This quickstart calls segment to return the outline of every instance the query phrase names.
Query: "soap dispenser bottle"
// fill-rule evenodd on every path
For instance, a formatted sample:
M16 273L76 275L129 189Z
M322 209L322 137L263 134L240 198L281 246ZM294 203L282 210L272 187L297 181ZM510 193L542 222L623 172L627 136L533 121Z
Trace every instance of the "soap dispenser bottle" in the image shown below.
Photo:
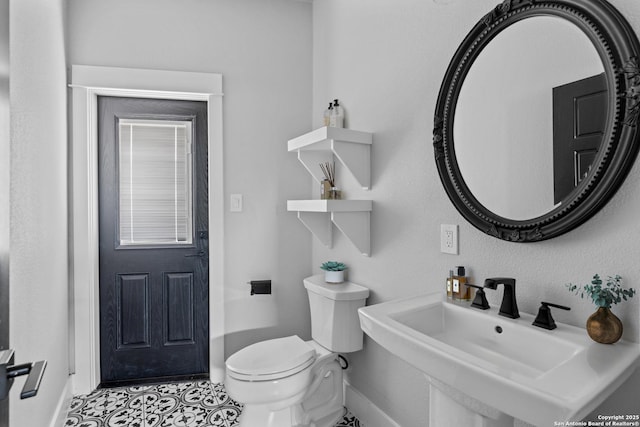
M339 105L338 99L334 99L333 108L332 112L330 116L330 126L335 127L342 128L344 125L344 111L343 107Z

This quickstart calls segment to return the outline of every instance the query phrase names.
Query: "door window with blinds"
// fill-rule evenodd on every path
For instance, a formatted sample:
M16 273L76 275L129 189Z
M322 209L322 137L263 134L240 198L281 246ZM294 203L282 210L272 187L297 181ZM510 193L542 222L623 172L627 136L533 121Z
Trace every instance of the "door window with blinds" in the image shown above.
M168 245L189 245L193 243L193 178L191 145L192 141L192 122L155 119L122 119L118 119L118 168L119 190L118 239L121 247Z

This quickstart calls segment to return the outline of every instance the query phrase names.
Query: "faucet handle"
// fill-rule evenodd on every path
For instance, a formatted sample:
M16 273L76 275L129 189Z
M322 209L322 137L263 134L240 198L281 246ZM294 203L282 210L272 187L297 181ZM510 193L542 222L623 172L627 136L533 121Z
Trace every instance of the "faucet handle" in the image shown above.
M570 307L560 305L546 302L542 302L540 307L536 318L532 324L545 329L552 330L557 327L553 318L552 317L550 307L552 307L564 310L570 310Z
M482 286L475 285L468 283L465 285L472 287L476 289L475 297L471 305L473 307L480 308L478 309L486 310L490 308L484 291Z

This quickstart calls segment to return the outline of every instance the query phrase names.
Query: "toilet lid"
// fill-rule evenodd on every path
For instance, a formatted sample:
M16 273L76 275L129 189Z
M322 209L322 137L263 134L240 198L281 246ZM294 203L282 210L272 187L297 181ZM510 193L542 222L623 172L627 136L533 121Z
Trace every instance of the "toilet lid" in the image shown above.
M227 359L226 364L228 372L235 377L251 377L257 379L270 379L274 377L283 377L294 374L310 365L315 358L316 353L312 347L297 336L289 336L255 343L240 350Z

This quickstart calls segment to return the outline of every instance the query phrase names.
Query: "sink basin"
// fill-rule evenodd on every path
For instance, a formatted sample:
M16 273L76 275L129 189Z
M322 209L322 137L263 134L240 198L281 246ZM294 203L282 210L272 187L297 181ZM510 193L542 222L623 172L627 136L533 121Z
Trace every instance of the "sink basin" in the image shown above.
M551 332L531 325L535 317L522 312L520 319L509 319L498 315L496 307L485 311L469 307L469 302L449 302L440 294L432 294L378 304L358 309L362 330L380 345L425 373L428 378L436 380L501 412L535 425L551 425L555 422L581 419L594 409L603 401L640 366L640 344L622 341L610 346L593 342L583 329L556 322L559 327Z

